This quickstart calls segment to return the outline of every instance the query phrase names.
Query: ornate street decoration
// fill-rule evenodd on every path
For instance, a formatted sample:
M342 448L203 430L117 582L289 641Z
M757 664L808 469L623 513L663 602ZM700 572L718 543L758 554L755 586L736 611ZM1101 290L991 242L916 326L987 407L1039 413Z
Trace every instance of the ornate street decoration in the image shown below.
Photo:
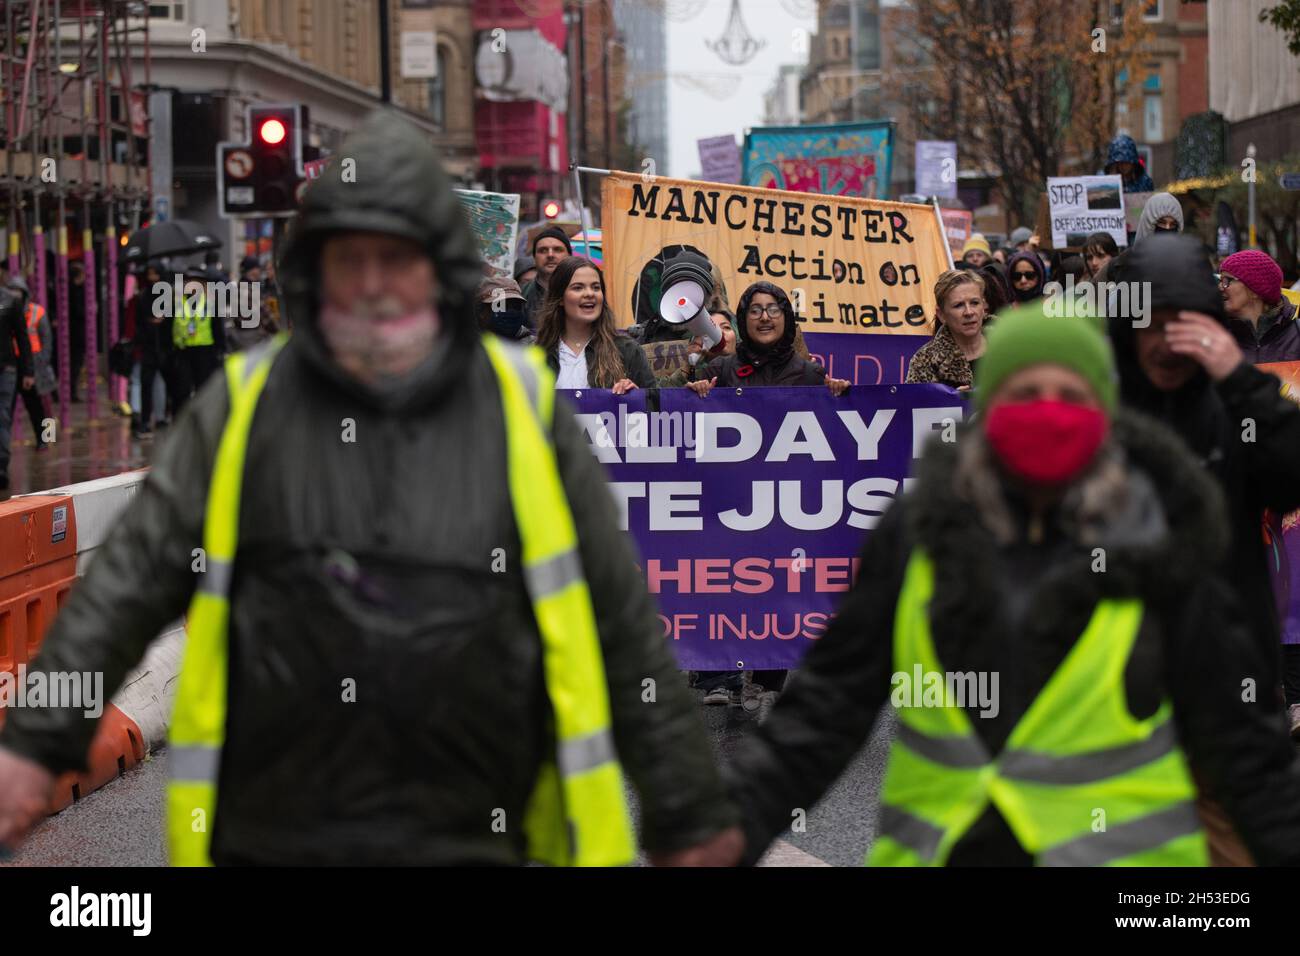
M725 62L734 66L740 66L749 62L766 45L765 41L755 39L750 33L743 21L738 0L732 0L728 21L722 36L716 41L705 41L707 47L717 54Z

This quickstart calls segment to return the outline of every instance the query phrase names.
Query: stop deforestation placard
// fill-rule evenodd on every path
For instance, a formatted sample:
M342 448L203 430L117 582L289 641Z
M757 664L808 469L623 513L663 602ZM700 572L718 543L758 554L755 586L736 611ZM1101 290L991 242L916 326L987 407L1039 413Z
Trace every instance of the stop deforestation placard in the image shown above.
M1088 235L1097 232L1108 232L1120 247L1127 246L1127 238L1122 180L1119 175L1103 176L1052 177L1047 180L1053 248L1081 248Z

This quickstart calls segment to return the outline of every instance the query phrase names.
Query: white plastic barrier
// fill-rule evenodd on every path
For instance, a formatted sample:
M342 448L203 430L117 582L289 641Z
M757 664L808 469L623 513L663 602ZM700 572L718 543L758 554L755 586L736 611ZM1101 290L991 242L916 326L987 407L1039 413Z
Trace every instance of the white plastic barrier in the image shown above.
M136 470L109 477L47 490L38 494L73 496L77 533L77 574L84 575L86 565L106 539L121 513L133 498L148 475L147 470Z

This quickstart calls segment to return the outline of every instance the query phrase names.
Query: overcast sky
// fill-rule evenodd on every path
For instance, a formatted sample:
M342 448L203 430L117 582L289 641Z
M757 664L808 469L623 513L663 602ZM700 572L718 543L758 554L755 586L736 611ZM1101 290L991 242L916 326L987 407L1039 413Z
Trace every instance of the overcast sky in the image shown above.
M780 0L741 0L741 13L751 36L767 42L755 57L741 67L731 67L705 45L705 39L712 41L722 37L730 11L730 0L703 0L701 12L685 22L668 21L668 71L673 74L738 76L741 80L735 92L726 97L686 87L676 79L668 81L670 169L668 175L686 178L700 171L696 140L731 133L742 144L744 128L763 124L763 94L772 86L781 64L806 62L806 54L797 54L792 50L794 31L801 27L811 34L816 26L815 13L803 18L792 15L790 9L816 9L810 0L788 0L788 6ZM688 9L690 4L681 0L672 0L671 8Z

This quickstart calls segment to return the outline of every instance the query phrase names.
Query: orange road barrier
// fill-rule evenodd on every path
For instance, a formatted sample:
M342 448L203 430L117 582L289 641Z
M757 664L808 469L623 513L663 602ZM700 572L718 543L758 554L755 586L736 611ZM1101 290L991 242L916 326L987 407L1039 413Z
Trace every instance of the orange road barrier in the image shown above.
M51 623L77 579L77 541L74 496L57 494L22 497L0 503L0 671L18 675L20 666L31 664ZM137 723L112 704L104 700L104 711L89 749L86 773L67 772L58 778L48 811L53 814L144 761L147 747ZM0 707L0 726L5 717L4 709Z
M15 673L19 665L28 663L35 655L49 625L76 579L76 520L71 495L52 495L19 498L0 503L0 670Z

